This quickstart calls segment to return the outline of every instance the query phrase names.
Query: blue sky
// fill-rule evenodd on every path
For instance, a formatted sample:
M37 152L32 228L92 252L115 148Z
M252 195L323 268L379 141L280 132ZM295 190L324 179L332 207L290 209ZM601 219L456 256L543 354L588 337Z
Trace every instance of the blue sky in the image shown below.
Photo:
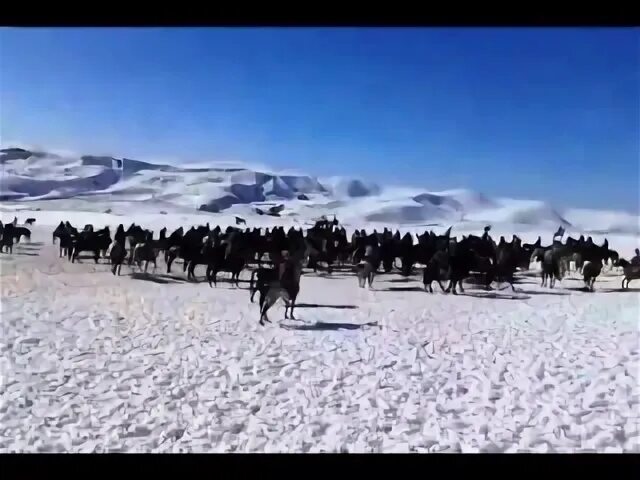
M640 36L637 29L399 28L285 28L77 29L3 29L0 33L0 132L3 145L12 140L91 153L146 158L180 158L190 162L223 159L267 164L275 168L293 168L317 175L353 175L381 183L405 184L432 189L467 187L492 195L545 199L556 205L639 211L640 87Z

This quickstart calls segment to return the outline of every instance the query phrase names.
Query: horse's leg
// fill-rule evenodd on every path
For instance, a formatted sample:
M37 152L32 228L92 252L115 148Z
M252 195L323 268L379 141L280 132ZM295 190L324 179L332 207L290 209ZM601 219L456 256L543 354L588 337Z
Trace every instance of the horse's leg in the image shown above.
M267 312L270 307L275 303L274 295L270 295L271 292L267 292L266 298L264 298L264 301L262 307L261 305L260 324L264 326L264 321L271 323L269 319L268 320Z
M297 294L290 297L290 319L296 320L296 319L293 312L294 311Z
M146 275L148 268L149 260L145 260L144 274L145 273Z
M188 279L194 281L196 280L195 273L195 261L191 261L188 265L187 275Z
M253 273L252 271L252 276L250 282L250 288L249 286L250 292L250 302L252 303L254 302L254 298L256 291L257 290L253 288ZM257 285L256 286L257 288Z

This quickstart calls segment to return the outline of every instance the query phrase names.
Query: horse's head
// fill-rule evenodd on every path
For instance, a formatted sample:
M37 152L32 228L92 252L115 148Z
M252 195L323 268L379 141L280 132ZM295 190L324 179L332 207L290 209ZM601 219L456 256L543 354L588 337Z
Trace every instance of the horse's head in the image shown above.
M630 262L623 258L617 258L613 263L614 266L624 268L628 267L630 264Z

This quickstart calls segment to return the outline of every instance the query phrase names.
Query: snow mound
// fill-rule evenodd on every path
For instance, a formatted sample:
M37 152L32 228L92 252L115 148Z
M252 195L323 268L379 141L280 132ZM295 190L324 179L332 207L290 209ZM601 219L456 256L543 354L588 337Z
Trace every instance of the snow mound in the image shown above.
M341 177L331 177L322 182L323 184L332 195L337 198L358 198L379 195L382 190L379 186L373 183L369 183L358 179L353 179Z
M604 211L589 209L570 209L565 212L566 218L577 228L584 231L592 231L595 233L615 233L640 235L640 216L634 215L624 212L608 211Z
M543 201L525 200L502 199L496 207L491 209L471 212L465 215L465 220L486 222L491 223L505 223L529 225L542 225L570 227L572 225L549 205Z

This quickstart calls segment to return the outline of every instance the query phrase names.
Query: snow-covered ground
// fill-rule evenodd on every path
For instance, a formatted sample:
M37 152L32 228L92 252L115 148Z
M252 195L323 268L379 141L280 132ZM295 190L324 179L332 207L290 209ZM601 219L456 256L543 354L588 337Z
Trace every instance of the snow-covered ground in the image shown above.
M620 277L609 272L596 283L596 294L577 291L582 281L569 277L554 291L538 287L539 278L523 277L516 295L503 289L490 296L468 285L468 297L425 293L417 280L403 282L396 276L378 276L372 291L358 289L354 277L335 274L331 277L303 275L296 320L282 320L283 308L274 307L268 327L258 326L258 305L250 304L245 284L239 290L224 282L214 290L205 283L187 284L181 275L132 276L125 266L121 278L110 275L108 265L86 260L76 265L59 258L48 229L35 228L32 243L19 245L14 256L1 255L2 329L0 340L2 383L0 402L0 451L239 451L453 452L458 451L633 451L640 452L639 329L639 288L620 293Z
M376 276L373 291L359 289L352 274L303 275L295 320L284 320L280 305L269 311L273 324L258 325L258 306L249 302L246 271L240 290L222 282L214 290L205 283L187 283L178 263L172 276L166 276L162 260L156 275L133 275L125 265L122 277L112 277L107 264L84 260L78 265L59 258L50 233L61 220L99 226L136 223L156 231L207 223L233 226L235 214L246 218L248 226L305 226L322 214L336 214L347 229L397 227L403 232L442 231L452 225L452 234L478 233L490 222L493 236L519 234L524 241L549 241L561 223L570 235L590 234L597 243L605 239L627 259L640 244L637 214L580 210L559 211L543 202L489 198L467 190L435 191L382 187L351 179L316 179L299 174L279 175L231 165L190 169L127 160L124 178L112 167L112 158L13 151L3 155L0 191L6 200L0 206L1 221L36 219L31 243L17 244L12 255L0 254L0 452L13 451L257 451L442 452L469 451L640 451L640 283L622 293L619 272L608 271L596 281L596 293L581 292L582 282L574 273L552 290L540 287L536 271L521 276L515 296L509 289L488 293L468 285L466 295L425 294L417 277L408 281L393 275ZM255 215L254 208L262 203L286 205L281 218ZM196 210L220 201L220 214Z

